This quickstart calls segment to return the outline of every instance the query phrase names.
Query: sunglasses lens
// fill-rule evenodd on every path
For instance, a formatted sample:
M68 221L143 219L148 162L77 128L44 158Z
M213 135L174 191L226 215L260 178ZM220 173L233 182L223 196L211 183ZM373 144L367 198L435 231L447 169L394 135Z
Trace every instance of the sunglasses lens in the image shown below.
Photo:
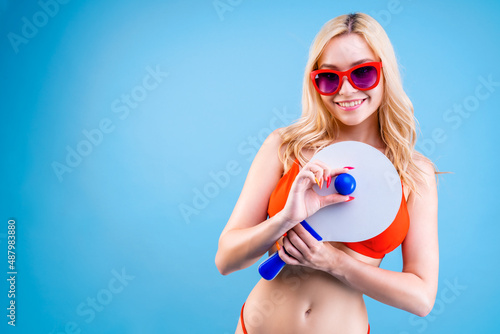
M339 84L339 77L337 74L333 73L320 73L316 75L315 80L316 84L320 91L324 94L329 94L335 91L337 88Z
M351 74L351 78L353 82L358 88L363 89L369 88L374 85L377 80L378 75L377 70L374 66L365 66L354 70Z

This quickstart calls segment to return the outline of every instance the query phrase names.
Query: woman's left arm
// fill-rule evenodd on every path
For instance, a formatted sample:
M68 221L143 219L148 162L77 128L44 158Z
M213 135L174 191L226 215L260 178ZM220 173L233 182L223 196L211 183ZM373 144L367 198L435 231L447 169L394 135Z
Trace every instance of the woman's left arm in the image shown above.
M288 264L303 265L328 272L349 286L372 298L384 303L407 311L420 316L426 316L433 308L437 291L439 263L439 256L437 223L438 201L434 168L429 161L419 160L416 165L425 172L426 183L416 184L421 196L411 193L408 199L408 209L410 216L410 228L402 245L403 263L402 272L394 272L370 265L356 259L326 243L318 242L298 226L290 233L284 245L286 250L291 252L292 258L280 249L280 255Z

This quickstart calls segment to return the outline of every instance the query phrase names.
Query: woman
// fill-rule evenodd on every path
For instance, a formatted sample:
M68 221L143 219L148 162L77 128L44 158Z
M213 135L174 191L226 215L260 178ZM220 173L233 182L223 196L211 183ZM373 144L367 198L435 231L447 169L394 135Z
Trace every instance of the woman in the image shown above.
M423 317L432 310L437 290L438 269L437 200L434 164L414 150L416 135L412 104L403 90L393 48L383 28L367 14L357 13L338 17L326 23L313 41L305 73L303 87L303 113L299 121L285 128L275 130L266 140L253 161L240 196L229 220L221 235L215 261L220 272L225 275L252 265L267 251L276 252L275 241L280 239L279 256L288 264L273 281L260 280L250 294L242 309L236 333L369 333L369 322L362 294ZM388 229L378 236L365 242L353 243L318 242L298 223L325 206L356 199L338 194L319 197L311 187L315 184L328 186L333 177L356 166L329 166L320 161L308 162L315 153L330 144L347 140L360 141L380 150L392 161L402 180L403 196L397 217ZM379 268L382 257L402 243L403 272L394 272Z

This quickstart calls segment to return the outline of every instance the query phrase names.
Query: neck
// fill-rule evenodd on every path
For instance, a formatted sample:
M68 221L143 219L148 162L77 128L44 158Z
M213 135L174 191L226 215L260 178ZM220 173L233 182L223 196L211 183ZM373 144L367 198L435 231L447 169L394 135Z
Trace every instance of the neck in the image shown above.
M339 133L336 141L356 141L365 143L374 147L382 151L382 153L385 149L385 145L381 137L380 131L380 127L378 119L378 113L376 112L360 124L353 126L346 125L338 121L339 127Z

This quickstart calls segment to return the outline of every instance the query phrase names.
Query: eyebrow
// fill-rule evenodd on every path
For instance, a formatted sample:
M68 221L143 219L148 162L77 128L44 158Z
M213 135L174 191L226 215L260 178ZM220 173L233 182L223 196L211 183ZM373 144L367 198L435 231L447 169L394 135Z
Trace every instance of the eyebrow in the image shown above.
M373 62L374 60L367 58L356 61L350 64L350 67L353 67L360 64L367 62ZM326 68L335 69L333 70L337 70L340 69L336 66L331 64L325 64L327 63L323 64L319 68L319 69Z

